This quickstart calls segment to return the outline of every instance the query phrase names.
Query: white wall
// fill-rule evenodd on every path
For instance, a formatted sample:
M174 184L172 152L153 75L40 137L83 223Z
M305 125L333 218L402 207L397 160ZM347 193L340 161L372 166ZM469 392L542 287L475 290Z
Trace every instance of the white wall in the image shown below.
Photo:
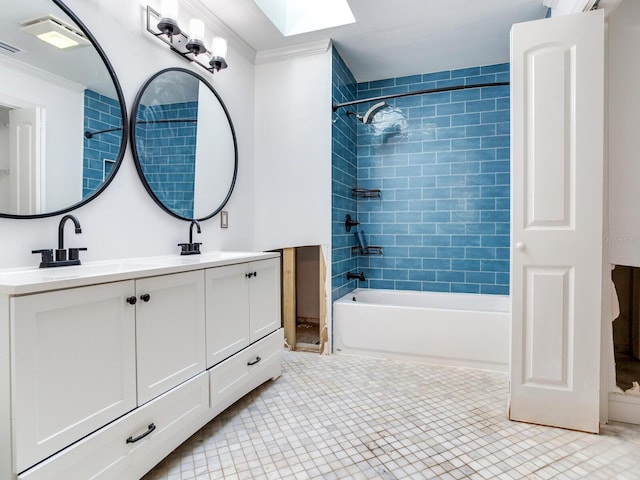
M130 147L128 147L121 167L110 186L98 198L73 212L82 223L83 233L76 236L68 226L65 245L89 247L83 256L85 261L91 261L152 255L172 254L178 251L176 244L187 239L189 223L171 217L158 207L147 194L136 173ZM239 171L235 190L226 208L229 212L229 229L220 229L218 216L202 223L202 233L196 240L203 242L203 250L254 250L254 221L253 142L254 68L252 60L246 57L246 45L237 46L230 42L228 58L229 68L213 76L198 67L192 67L195 71L207 77L224 100L235 126L239 147ZM166 46L146 32L143 0L65 0L66 4L72 9L92 32L107 54L120 80L129 113L137 91L147 78L157 71L170 66L189 67L188 63L170 51ZM57 226L61 216L51 218L24 220L0 218L0 268L37 265L39 260L29 252L34 249L55 247L57 239ZM191 15L183 7L179 20L187 24ZM160 1L149 1L158 10Z
M635 61L640 45L640 3L636 0L623 0L608 18L609 100L609 161L610 165L609 212L609 234L608 238L609 262L613 264L640 266L640 124L637 117L640 110L640 91L638 87L640 79L640 62Z
M0 61L0 76L3 80L0 95L0 104L14 108L41 107L45 110L45 168L46 174L45 207L50 211L58 210L62 207L79 202L82 198L84 103L84 87L62 79L58 80L45 72L18 67L7 61ZM7 212L7 204L3 204Z
M10 186L8 173L9 165L9 110L4 108L0 108L0 209L7 211L10 205L9 198L9 190Z
M330 41L323 41L299 47L292 51L281 50L259 54L256 69L255 188L256 248L261 250L310 245L331 245L331 83L332 61Z

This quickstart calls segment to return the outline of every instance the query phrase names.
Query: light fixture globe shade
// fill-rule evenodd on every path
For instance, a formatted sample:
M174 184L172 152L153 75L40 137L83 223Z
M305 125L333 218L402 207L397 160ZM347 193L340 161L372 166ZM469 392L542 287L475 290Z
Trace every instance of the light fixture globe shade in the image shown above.
M162 0L161 7L161 17L157 26L158 29L166 35L170 36L179 34L181 31L178 25L178 5L177 0Z
M195 55L197 55L205 52L206 50L204 43L205 26L203 21L199 19L191 19L189 26L189 37L187 42L186 47L189 51Z
M214 37L211 49L211 53L213 57L220 57L226 59L228 47L226 39L219 37Z
M219 37L214 37L211 50L211 58L208 64L217 72L223 69L227 68L226 55L227 57L227 43L226 39Z

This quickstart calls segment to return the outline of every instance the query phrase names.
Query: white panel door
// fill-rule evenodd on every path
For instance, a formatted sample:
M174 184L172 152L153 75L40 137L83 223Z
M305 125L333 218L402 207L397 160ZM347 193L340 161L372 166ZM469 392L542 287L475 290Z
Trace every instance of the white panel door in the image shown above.
M270 259L249 263L250 287L250 328L251 326L250 339L252 343L258 340L281 327L281 309L280 278L280 258Z
M14 448L14 468L20 472L136 407L135 366L135 307L126 302L126 298L134 292L133 280L17 297L11 300L12 361L11 383Z
M207 368L212 366L229 357L249 345L250 341L249 283L251 279L248 275L247 264L239 264L207 269L206 274L206 306Z
M603 128L604 66L604 16L602 10L513 25L511 34L512 196L512 348L510 406L510 419L592 432L599 431L600 338L601 321L603 228Z
M199 373L205 369L205 316L204 271L194 271L141 279L136 281L136 291L138 299L136 306L136 332L138 403L140 405L165 392Z
M42 213L45 208L45 128L45 110L40 107L29 107L31 108L15 109L10 111L10 162L9 166L10 182L10 213L24 215Z

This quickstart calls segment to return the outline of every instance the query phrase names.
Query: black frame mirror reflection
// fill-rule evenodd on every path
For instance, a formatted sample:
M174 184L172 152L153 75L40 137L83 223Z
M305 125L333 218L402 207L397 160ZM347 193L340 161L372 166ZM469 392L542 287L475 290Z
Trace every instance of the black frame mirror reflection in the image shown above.
M137 171L146 190L156 203L169 214L180 219L202 221L212 217L221 211L229 200L236 182L238 166L238 152L236 135L230 115L222 99L210 83L197 73L184 68L172 67L157 72L146 81L135 98L130 117L130 130L132 150Z
M84 105L82 109L75 106L80 121L67 123L58 121L59 116L67 118L68 112L61 113L49 106L34 108L36 118L42 118L44 146L40 151L38 173L28 173L38 181L28 180L33 185L42 185L25 194L19 192L26 181L11 168L0 167L5 180L6 206L0 203L0 218L31 219L55 216L75 210L93 200L105 190L114 178L122 163L129 135L129 124L124 96L115 71L104 51L92 33L73 11L60 0L26 0L6 6L13 15L4 15L0 23L9 22L14 30L24 30L16 19L33 21L35 13L43 17L52 16L65 23L83 39L85 46L64 50L64 61L56 62L57 71L51 72L45 61L59 54L59 50L20 31L16 47L34 42L37 48L31 48L17 58L16 70L22 66L41 81L55 82L54 78L60 78L61 84L68 82L79 86ZM74 152L82 150L79 158L57 147L61 144L60 131L72 138L78 137L79 146L74 146ZM69 172L73 171L74 163L81 163L82 172L73 172L81 185L72 184L73 194L68 194ZM23 160L14 150L5 160L9 166L19 165ZM18 105L2 105L9 115L11 110L29 110ZM81 65L89 74L71 73L73 65ZM108 109L108 119L98 117L97 109ZM21 99L22 104L38 104L37 100ZM68 71L70 75L79 75L80 79L66 77ZM11 139L5 150L12 152ZM10 26L1 26L6 33ZM22 95L10 92L11 96ZM39 113L38 108L45 112Z

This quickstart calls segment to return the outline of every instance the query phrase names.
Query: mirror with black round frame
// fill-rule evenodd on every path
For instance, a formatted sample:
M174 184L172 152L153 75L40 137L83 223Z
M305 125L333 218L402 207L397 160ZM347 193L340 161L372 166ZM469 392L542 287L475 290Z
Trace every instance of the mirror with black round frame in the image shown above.
M19 2L7 2L0 18L0 173L0 217L29 219L58 215L75 209L92 200L106 189L121 165L128 137L128 123L125 102L118 79L106 55L92 34L77 16L61 0L24 0Z
M205 220L217 214L229 200L235 184L238 165L238 153L235 131L226 106L217 92L202 76L184 68L167 68L155 74L143 85L134 102L131 115L131 129L133 155L138 173L146 189L157 204L170 214L184 220Z

